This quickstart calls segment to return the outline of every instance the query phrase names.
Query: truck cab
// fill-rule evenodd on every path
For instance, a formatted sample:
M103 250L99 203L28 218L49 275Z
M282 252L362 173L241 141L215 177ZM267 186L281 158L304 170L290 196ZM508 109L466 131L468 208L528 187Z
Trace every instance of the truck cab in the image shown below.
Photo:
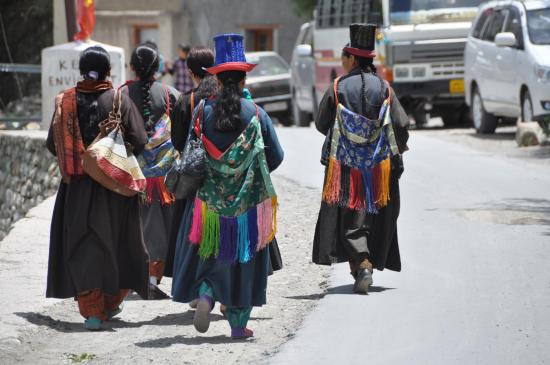
M353 23L374 23L379 26L376 49L377 53L375 64L378 68L378 74L391 83L401 102L418 126L424 125L428 119L428 115L441 117L446 125L453 125L469 120L469 113L464 101L464 49L472 21L476 15L478 6L484 0L318 0L314 16L314 21L307 26L313 31L312 50L315 68L314 80L315 88L315 101L320 100L334 78L343 73L340 61L342 48L349 39L349 25Z

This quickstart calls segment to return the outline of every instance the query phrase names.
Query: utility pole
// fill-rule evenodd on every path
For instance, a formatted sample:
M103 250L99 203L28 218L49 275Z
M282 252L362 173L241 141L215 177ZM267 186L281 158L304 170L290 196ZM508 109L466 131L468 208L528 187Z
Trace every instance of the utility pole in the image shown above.
M76 12L75 0L65 0L65 11L67 28L67 32L68 42L73 42L74 36L78 31L77 27Z

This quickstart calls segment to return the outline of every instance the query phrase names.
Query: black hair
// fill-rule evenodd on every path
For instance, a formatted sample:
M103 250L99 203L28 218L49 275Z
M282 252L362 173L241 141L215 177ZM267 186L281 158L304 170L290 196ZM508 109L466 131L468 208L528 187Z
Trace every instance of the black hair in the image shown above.
M111 69L109 53L103 48L99 46L93 46L86 49L80 54L79 67L80 72L84 77L86 79L101 81L105 80Z
M191 48L188 44L184 43L180 43L178 46L179 49L184 52L189 53Z
M154 81L154 76L159 67L159 56L157 51L149 46L141 45L134 50L131 57L130 63L133 67L137 76L139 77L139 81L142 92L142 113L145 123L145 129L150 136L154 131L155 122L152 118L152 101L150 92L151 86Z
M205 69L213 66L214 62L214 54L212 50L206 47L195 47L191 49L186 60L187 67L192 71L192 73L202 79L207 73Z
M147 46L157 51L158 51L158 47L157 43L153 40L147 40L140 45L142 45Z
M234 131L238 130L241 122L240 117L242 90L238 84L246 77L246 73L242 71L226 71L218 74L217 77L221 84L221 87L218 93L214 111L216 122L215 129L222 132Z
M362 111L361 109L362 115L367 116L366 105L366 84L365 80L364 73L370 73L378 77L381 85L382 100L384 100L384 83L380 77L377 73L377 69L373 62L373 58L367 58L355 56L359 66L360 70L362 85L362 96L361 101Z
M186 62L189 69L193 74L201 79L201 80L195 92L195 99L200 100L215 95L218 90L218 84L214 76L207 72L205 69L214 65L214 54L212 50L206 47L195 47L190 50Z

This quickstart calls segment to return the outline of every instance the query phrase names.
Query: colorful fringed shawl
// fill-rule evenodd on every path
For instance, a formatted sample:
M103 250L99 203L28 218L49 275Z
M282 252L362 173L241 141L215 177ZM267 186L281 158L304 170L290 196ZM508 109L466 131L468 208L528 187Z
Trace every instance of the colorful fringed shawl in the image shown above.
M144 199L147 204L151 204L154 196L154 191L156 191L160 201L163 205L172 203L176 200L173 195L167 189L163 180L171 167L178 154L172 143L171 138L170 100L168 90L164 87L166 99L166 111L155 125L153 134L149 138L148 142L145 146L144 150L138 157L138 161L147 182L147 189Z
M276 221L277 199L270 177L264 150L264 145L258 112L243 132L223 154L204 136L200 134L207 153L208 168L203 185L199 190L195 199L192 225L189 237L190 242L200 246L199 255L204 259L214 257L222 261L232 263L236 262L245 263L251 260L256 252L266 247L274 238L276 231Z
M377 213L379 209L386 206L390 198L390 174L391 168L390 157L399 153L394 133L390 114L391 100L391 89L388 85L389 97L384 101L380 111L378 120L369 119L348 109L339 103L337 90L338 78L334 82L334 91L337 108L335 124L331 132L328 167L326 173L323 191L323 201L329 204L356 210L366 210L370 213Z
M60 93L56 96L55 107L55 111L52 125L52 129L59 169L64 182L69 183L72 176L79 176L84 174L81 157L85 150L78 119L76 97L77 91L90 93L108 90L113 88L111 82L105 81L100 82L88 80L84 80L77 83L76 88L70 88Z

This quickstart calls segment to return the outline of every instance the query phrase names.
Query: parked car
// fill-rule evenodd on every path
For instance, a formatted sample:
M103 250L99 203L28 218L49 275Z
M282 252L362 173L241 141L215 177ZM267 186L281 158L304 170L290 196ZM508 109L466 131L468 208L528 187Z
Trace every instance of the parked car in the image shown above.
M499 119L519 118L523 121L532 121L534 116L550 113L550 0L511 1L492 1L481 6L469 36L465 51L465 79L466 85L465 100L471 107L474 126L478 133L494 133Z
M247 61L258 65L247 75L247 87L250 91L255 102L265 110L271 117L275 117L282 124L286 126L292 125L291 109L290 74L289 66L282 57L275 52L251 52L246 54Z
M317 109L317 101L315 87L315 61L313 53L313 38L314 22L309 22L302 25L294 48L291 60L291 86L293 119L297 126L308 126L313 119Z

